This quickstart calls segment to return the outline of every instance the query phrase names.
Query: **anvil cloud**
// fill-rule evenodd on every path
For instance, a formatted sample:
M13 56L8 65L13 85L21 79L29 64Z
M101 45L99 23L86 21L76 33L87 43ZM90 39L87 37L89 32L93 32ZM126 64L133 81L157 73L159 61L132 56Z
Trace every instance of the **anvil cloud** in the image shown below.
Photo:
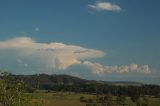
M92 49L86 48L79 46L73 45L69 45L61 43L54 42L48 43L39 43L29 37L16 37L18 38L9 39L11 40L0 41L0 51L11 50L12 50L16 51L17 55L21 55L25 58L31 58L35 57L42 63L46 66L52 69L63 70L64 70L74 65L81 65L81 66L89 68L89 71L90 69L92 73L97 74L102 74L106 72L121 72L119 73L126 72L133 72L150 73L150 69L148 65L140 66L136 64L133 64L121 66L104 66L99 63L89 61L90 59L97 58L101 58L105 56L105 54L103 51ZM21 62L20 59L18 62L22 63Z

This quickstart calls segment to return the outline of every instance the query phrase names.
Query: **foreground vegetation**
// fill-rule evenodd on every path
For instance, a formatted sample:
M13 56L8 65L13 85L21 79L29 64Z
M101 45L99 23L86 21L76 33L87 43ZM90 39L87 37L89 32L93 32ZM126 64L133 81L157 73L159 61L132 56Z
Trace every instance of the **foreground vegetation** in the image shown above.
M92 81L87 81L79 79L77 80L76 78L72 77L61 76L61 78L57 78L57 83L54 78L55 83L52 85L47 84L48 79L46 82L43 80L44 76L47 78L49 77L50 80L54 80L51 77L44 75L42 78L40 75L29 78L31 82L31 84L29 83L21 77L21 79L14 75L7 73L1 73L0 80L0 106L126 106L159 106L160 104L160 86L156 85L140 85L136 86L130 85L110 85L105 83ZM74 83L73 79L75 82L79 82L78 84ZM33 82L35 86L32 86ZM36 82L34 83L35 80L36 77Z
M3 78L5 79L0 79L0 106L30 106L28 105L32 106L36 106L39 104L34 104L32 101L31 95L27 94L26 93L26 85L23 83L25 82L14 80L14 77L11 77L9 73L1 73L1 76L5 77Z

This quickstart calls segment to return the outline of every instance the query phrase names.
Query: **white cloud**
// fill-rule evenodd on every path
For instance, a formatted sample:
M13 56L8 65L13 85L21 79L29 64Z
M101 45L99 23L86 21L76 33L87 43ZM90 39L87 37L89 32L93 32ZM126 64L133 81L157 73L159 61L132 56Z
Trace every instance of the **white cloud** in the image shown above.
M65 69L75 64L80 64L81 62L82 61L87 59L103 57L105 54L104 52L97 50L85 48L79 46L71 45L65 45L67 44L53 42L49 43L39 43L28 37L19 37L17 38L12 39L5 41L0 41L0 50L16 50L18 54L23 55L25 59L26 58L34 58L38 59L49 68L60 69ZM18 63L22 63L22 60L17 60Z
M118 11L122 10L120 6L109 2L96 2L94 5L90 4L89 3L88 7L95 9L99 11Z
M137 64L133 64L121 66L105 66L99 63L94 63L90 61L88 61L89 59L96 58L104 57L105 55L105 53L99 50L92 49L86 48L79 46L73 45L69 45L61 43L54 42L48 43L39 43L29 37L18 37L16 38L4 41L0 41L0 49L1 51L10 50L14 50L18 56L15 57L21 56L20 58L33 60L34 62L38 62L46 66L47 68L52 69L64 70L68 68L73 65L80 65L87 67L95 74L102 74L111 72L126 73L130 72L143 73L147 74L151 72L149 67L150 66L146 65L141 66ZM17 63L21 64L25 67L29 67L29 63L24 63L21 59L17 59Z
M130 72L137 73L142 73L147 74L151 73L150 69L148 65L139 66L138 64L133 64L121 66L104 66L98 63L93 63L89 61L84 61L83 64L84 65L90 69L91 69L92 72L96 74L102 74L111 72L126 73Z
M91 69L91 71L95 74L100 74L105 72L104 66L98 63L93 63L89 61L85 61L84 60L83 65L89 67L87 68Z

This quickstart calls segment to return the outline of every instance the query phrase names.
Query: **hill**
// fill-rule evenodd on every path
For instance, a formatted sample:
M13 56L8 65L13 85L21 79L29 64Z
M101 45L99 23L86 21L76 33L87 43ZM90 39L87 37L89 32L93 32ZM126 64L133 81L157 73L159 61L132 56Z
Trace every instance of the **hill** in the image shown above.
M87 84L87 85L91 84L100 85L110 85L125 86L130 86L128 85L136 86L140 86L144 84L137 82L121 81L116 81L114 82L104 81L88 80L80 78L74 76L66 75L54 75L42 74L26 75L12 75L12 74L9 76L14 77L15 80L22 81L26 83L28 85L34 88L41 87L39 88L43 88L45 86L51 87L59 85L82 85Z
M11 84L19 82L24 82L27 87L26 91L31 92L33 92L35 88L36 89L51 91L60 91L82 92L86 93L97 94L101 93L106 94L108 93L114 95L127 95L132 96L136 94L148 95L152 95L156 97L159 97L160 95L160 91L159 93L160 86L156 85L146 85L141 83L135 82L128 82L124 81L112 82L103 81L89 80L83 79L76 77L68 75L50 75L44 74L26 75L14 75L10 74L6 76L0 76L1 79L3 79Z

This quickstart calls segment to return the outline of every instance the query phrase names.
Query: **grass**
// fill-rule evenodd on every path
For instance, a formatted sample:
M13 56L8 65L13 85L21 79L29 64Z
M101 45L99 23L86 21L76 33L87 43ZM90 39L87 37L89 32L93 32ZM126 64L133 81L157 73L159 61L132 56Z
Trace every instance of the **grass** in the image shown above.
M42 105L43 106L84 106L87 104L83 103L80 103L79 98L82 96L86 98L95 98L95 95L85 94L80 93L66 92L55 92L57 93L53 92L47 93L44 91L39 91L41 92L37 92L29 94L30 96L31 94L33 98L32 101L34 103L42 104ZM149 97L148 104L148 106L160 106L160 98L157 98ZM129 106L135 106L137 105L133 102L131 100L128 96L125 103L130 104ZM37 106L41 106L41 105L37 105Z
M85 104L84 103L80 103L79 100L79 99L81 96L85 96L87 98L92 98L93 96L94 95L83 94L79 94L81 93L77 94L72 92L73 93L67 92L62 92L64 93L60 92L54 93L53 92L51 93L37 92L38 93L33 93L31 94L33 98L32 102L33 101L35 103L43 104L43 106L85 106Z

